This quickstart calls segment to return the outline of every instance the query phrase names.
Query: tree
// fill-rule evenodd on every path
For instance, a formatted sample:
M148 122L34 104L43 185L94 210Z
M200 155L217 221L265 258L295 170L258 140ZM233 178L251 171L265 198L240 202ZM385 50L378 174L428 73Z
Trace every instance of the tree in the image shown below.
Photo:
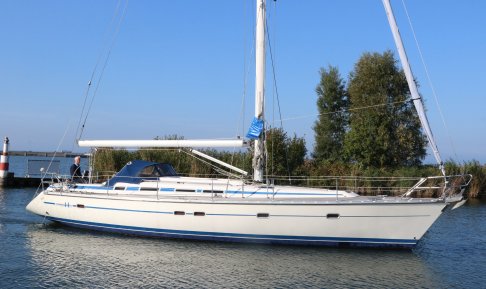
M282 128L272 128L266 131L266 142L268 154L267 169L268 167L268 174L272 175L287 176L297 174L298 168L304 164L305 158L307 152L305 144L305 140L294 135L294 138L289 138Z
M315 143L313 157L316 161L328 161L332 162L344 160L343 147L344 139L348 124L348 108L349 104L344 82L341 77L337 68L330 66L326 69L321 67L320 74L321 77L320 82L316 88L316 92L318 97L317 102L319 117L313 128L315 132Z
M426 140L421 130L420 124L411 102L409 89L403 71L397 67L397 63L391 51L387 51L382 54L376 53L364 53L357 63L350 75L348 89L351 110L350 117L350 129L345 138L344 147L346 155L351 160L365 167L384 167L391 168L402 166L419 165L426 154L425 150Z

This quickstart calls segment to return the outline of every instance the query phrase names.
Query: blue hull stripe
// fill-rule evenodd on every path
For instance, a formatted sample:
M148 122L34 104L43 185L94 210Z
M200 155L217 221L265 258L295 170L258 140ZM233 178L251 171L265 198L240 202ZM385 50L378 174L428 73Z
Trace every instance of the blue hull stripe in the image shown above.
M81 189L88 190L86 189L97 190L112 190L113 188L114 187L101 186L97 186L81 185L76 185L76 189Z
M226 191L227 194L232 194L255 195L279 195L294 196L292 195L299 196L336 196L336 193L300 193L284 192L262 191L255 192L249 191ZM114 187L96 186L81 185L77 185L76 188L80 190L101 190L105 191L114 189ZM177 190L174 188L160 188L159 191L164 192L174 192ZM141 187L126 187L126 191L139 191ZM200 189L196 189L195 192L204 192ZM342 194L338 193L337 196L342 196Z
M97 206L85 205L82 209L95 209L102 210L121 211L143 213L166 214L174 215L174 211L161 211L143 210L127 209L119 208L101 207ZM410 218L423 217L427 217L430 215L377 215L359 216L355 216L351 215L349 216L343 215L339 217L342 218L398 218ZM296 218L294 217L311 218L326 218L326 215L275 215L273 214L269 217L289 217ZM213 213L207 213L206 216L224 216L247 217L255 217L257 214L235 214ZM72 205L69 203L61 203L49 202L45 201L44 204L76 208L76 205ZM191 214L193 213L187 212L185 214Z
M411 248L416 245L417 240L399 239L356 238L327 237L307 236L266 235L211 232L180 230L176 230L128 226L90 222L58 218L47 216L48 220L59 222L66 225L76 227L95 230L145 236L189 239L219 241L256 243L273 244L285 244L304 245L327 246L346 246L369 247Z

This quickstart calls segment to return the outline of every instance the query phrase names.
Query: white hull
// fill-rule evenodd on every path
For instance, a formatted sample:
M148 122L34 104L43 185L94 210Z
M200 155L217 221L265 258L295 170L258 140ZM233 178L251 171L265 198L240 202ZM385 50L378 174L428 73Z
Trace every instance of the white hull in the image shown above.
M245 183L241 180L182 178L167 164L159 164L142 161L132 161L103 185L74 185L62 184L54 185L39 194L27 207L29 211L52 220L72 226L107 231L150 236L224 241L314 245L346 245L388 247L414 247L449 203L444 200L448 192L454 192L449 188L444 188L439 199L416 199L405 197L361 197L354 193L344 191L296 187L272 186ZM256 55L256 68L255 119L264 121L265 67L265 26L266 0L259 0L257 4ZM80 141L80 145L118 147L146 147L240 146L246 144L241 140L232 141L195 141L185 140L113 141ZM254 139L253 180L257 183L264 181L264 138L263 126L248 135ZM419 96L414 98L414 104L418 106L421 120L431 145L433 141ZM435 185L420 187L429 178L424 178L405 194L406 197L416 191L442 188ZM228 165L222 165L242 175L247 173ZM432 145L437 160L442 165L436 146ZM464 186L460 185L461 191L454 203L461 200ZM212 162L223 164L211 157L205 158ZM413 82L410 70L406 78ZM444 186L449 184L444 173Z
M273 197L251 195L254 197L230 196L225 193L218 197L211 195L198 195L153 193L143 190L120 193L113 190L101 190L100 186L92 185L80 190L64 190L52 187L41 193L28 205L27 209L34 213L67 225L98 230L150 236L224 241L287 244L320 245L347 245L389 247L413 247L421 238L439 216L447 204L437 199L370 198L353 196L339 198L333 197L286 197L281 199ZM147 188L147 184L143 183L138 186Z

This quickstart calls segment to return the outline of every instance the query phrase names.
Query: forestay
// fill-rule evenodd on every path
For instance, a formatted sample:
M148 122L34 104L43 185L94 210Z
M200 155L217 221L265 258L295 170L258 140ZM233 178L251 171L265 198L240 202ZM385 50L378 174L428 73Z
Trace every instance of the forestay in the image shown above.
M393 34L394 39L405 74L411 94L413 102L418 114L422 127L424 130L431 148L433 152L435 158L443 175L446 176L445 171L443 163L437 146L434 139L425 111L421 97L419 94L408 60L401 37L399 31L389 0L383 0L384 5L389 23Z

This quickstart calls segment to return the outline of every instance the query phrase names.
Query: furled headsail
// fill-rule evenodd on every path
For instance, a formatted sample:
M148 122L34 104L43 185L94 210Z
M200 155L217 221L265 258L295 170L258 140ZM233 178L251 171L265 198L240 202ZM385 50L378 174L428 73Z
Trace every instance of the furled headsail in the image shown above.
M411 94L414 105L416 109L423 129L426 135L429 144L433 152L435 158L443 175L446 176L444 165L442 160L426 115L421 96L420 95L412 73L399 31L393 12L391 5L389 0L383 0L383 2L387 16L394 39L404 71Z

